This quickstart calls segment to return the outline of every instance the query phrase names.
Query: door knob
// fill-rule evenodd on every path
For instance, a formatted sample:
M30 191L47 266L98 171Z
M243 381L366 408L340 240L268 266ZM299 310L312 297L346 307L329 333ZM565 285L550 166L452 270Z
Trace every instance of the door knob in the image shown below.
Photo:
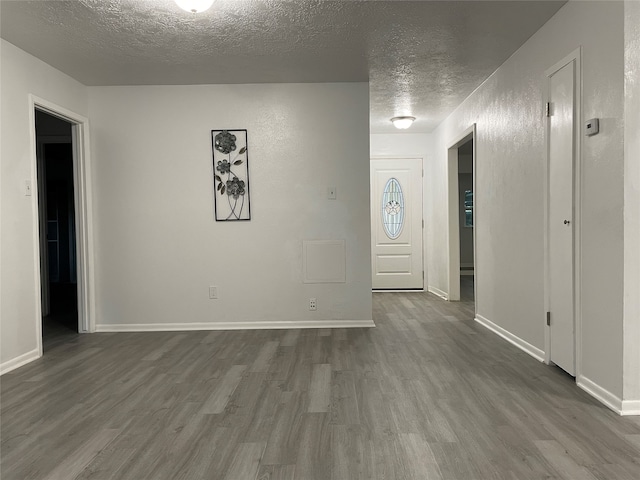
M568 220L564 220L564 224L567 225L571 224L570 223L570 221Z

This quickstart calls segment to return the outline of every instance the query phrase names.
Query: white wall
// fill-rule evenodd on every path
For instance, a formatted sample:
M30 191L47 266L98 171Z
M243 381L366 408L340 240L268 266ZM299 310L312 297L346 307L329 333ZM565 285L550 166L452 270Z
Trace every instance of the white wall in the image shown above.
M291 322L372 321L370 260L369 187L368 84L358 83L341 84L287 84L139 87L98 87L89 89L94 165L97 315L98 330L173 328L203 328L240 325L267 326L280 321ZM247 128L252 220L248 222L218 222L214 221L211 129ZM346 284L302 284L302 241L306 239L346 239ZM219 300L208 299L208 286L218 286ZM327 187L337 186L337 200L327 200ZM317 312L308 311L309 297L317 298Z
M431 196L426 217L433 236L427 246L427 259L432 285L447 291L446 258L440 252L446 251L447 233L446 190L446 150L452 141L473 123L477 123L475 204L477 255L477 310L479 314L538 349L544 349L544 224L543 197L545 153L543 104L546 69L582 45L583 102L582 119L600 117L601 133L582 142L582 339L582 375L620 399L622 388L623 193L623 4L619 2L569 2L434 131L435 157L425 173L426 190Z
M36 285L39 268L35 263L34 253L37 245L34 229L37 215L36 197L24 195L25 181L30 180L35 190L36 180L35 163L32 157L32 141L28 95L32 94L86 117L88 112L87 89L81 84L7 42L2 39L0 47L1 79L0 83L1 115L1 211L0 286L1 303L0 308L0 369L7 370L38 357L37 310L41 295Z
M405 157L416 158L420 157L425 159L429 158L432 146L432 135L423 133L396 133L392 134L370 134L370 153L371 157Z
M635 401L635 405L628 407L640 414L640 234L640 1L625 1L625 151L624 174L624 267L624 401Z
M431 152L433 139L431 134L419 133L396 133L392 134L370 134L370 157L407 158L423 158L423 169L426 169L425 164L431 160L432 156ZM430 275L426 261L426 250L429 239L430 232L424 229L423 246L423 254L424 288L427 289L430 284ZM423 218L426 218L427 206L430 197L423 191Z

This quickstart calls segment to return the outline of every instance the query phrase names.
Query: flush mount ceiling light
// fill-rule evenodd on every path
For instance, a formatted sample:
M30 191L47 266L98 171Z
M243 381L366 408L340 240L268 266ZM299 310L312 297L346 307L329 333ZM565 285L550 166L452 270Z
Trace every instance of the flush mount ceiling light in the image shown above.
M214 1L215 0L175 0L175 3L181 8L186 11L193 13L198 13L203 12L210 8Z
M396 128L401 129L405 129L409 128L416 119L415 117L409 116L398 116L400 117L395 117L390 120L394 125Z

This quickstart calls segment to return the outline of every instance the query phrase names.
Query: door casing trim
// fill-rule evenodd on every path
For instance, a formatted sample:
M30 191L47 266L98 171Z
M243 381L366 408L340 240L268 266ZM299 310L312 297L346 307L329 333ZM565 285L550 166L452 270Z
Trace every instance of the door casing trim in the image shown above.
M448 266L447 270L448 280L448 293L447 297L449 301L460 301L460 246L459 211L458 148L469 140L473 140L473 182L474 202L473 209L474 227L477 220L477 202L475 197L477 189L476 181L477 145L476 122L460 133L452 140L447 143L447 194L448 223L447 234L447 252ZM474 314L477 314L477 281L478 275L477 264L477 240L476 229L474 228L473 242L474 258Z
M76 225L76 247L78 294L78 327L79 333L95 332L95 302L93 220L89 122L88 118L47 100L30 94L28 100L30 131L31 167L33 183L38 186L37 151L37 137L35 127L35 111L39 110L64 120L72 124L73 165L74 182L74 201ZM32 188L33 235L34 255L34 280L36 300L35 316L37 339L37 347L40 357L42 354L42 314L40 264L40 233L38 188Z

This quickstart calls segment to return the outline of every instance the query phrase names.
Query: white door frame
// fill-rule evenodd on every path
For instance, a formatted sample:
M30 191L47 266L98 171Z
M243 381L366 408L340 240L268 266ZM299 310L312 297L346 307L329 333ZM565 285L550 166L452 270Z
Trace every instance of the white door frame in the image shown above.
M550 76L568 64L574 61L574 162L573 183L574 191L573 202L574 214L573 218L574 226L574 235L573 239L574 267L573 277L574 281L574 317L575 371L576 379L580 378L582 362L581 333L581 246L581 169L582 123L581 112L582 108L581 57L581 46L545 71L545 99L543 107L544 112L550 97ZM545 349L544 362L548 364L552 363L550 357L551 330L546 321L546 313L549 309L550 302L549 229L549 211L550 205L549 198L550 150L549 146L550 132L550 124L547 118L545 130L546 160L544 166L544 303L545 313L542 315L545 335Z
M95 303L93 235L93 224L92 203L89 119L58 105L30 94L28 99L31 145L31 168L36 185L39 184L37 164L38 160L37 149L37 138L35 124L35 111L39 110L60 118L72 124L73 165L74 179L74 199L76 226L76 243L78 302L78 331L82 333L95 332ZM32 194L34 261L35 298L41 298L39 194L38 188L32 188ZM42 353L42 305L40 299L36 304L36 320L37 343L40 357Z
M473 139L473 182L474 200L473 213L475 227L477 216L477 204L475 196L476 188L476 124L474 123L448 143L447 155L447 194L448 216L448 238L447 247L448 269L448 288L447 301L460 301L460 267L459 192L458 163L458 148L468 141ZM473 247L474 251L474 299L477 298L477 267L476 232L474 227Z
M422 289L412 290L382 290L385 292L405 292L409 291L418 292L427 290L428 281L428 277L426 257L426 244L425 223L424 214L425 216L425 207L424 203L425 195L424 173L425 169L424 162L424 157L420 155L370 155L370 171L371 169L371 160L400 160L404 159L415 160L420 160L422 171L421 193L422 203L421 207L422 211L422 261L423 281L423 285ZM373 185L370 185L370 189L372 189ZM370 235L374 235L373 230Z

